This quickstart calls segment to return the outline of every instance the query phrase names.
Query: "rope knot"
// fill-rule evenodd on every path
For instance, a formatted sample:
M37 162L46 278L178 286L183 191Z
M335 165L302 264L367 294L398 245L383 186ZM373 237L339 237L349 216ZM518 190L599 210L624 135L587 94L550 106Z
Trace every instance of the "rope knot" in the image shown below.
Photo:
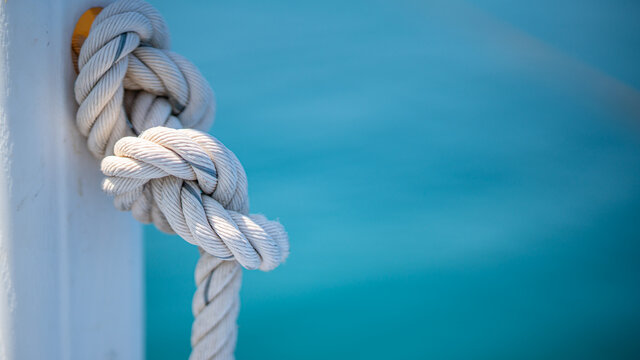
M288 239L283 226L260 215L250 215L245 171L233 153L214 137L195 129L206 129L212 124L215 110L213 92L202 75L192 63L169 49L169 37L165 22L155 9L142 0L120 0L103 9L93 23L88 37L82 45L78 59L79 74L75 84L76 99L79 105L76 121L80 131L86 136L89 149L98 158L102 159L102 171L107 176L103 183L103 189L114 197L114 204L118 209L131 212L136 219L144 223L153 223L161 230L179 235L187 241L198 246L211 255L224 260L234 259L247 269L271 270L283 261L288 253Z
M209 253L221 259L235 259L247 269L271 270L284 260L288 253L288 239L283 227L279 223L271 221L260 215L248 215L248 201L246 176L244 170L235 155L213 136L191 129L174 129L163 127L155 127L145 131L137 137L125 137L116 143L113 156L103 158L101 169L107 177L103 183L103 189L108 193L115 196L114 203L118 209L133 212L134 217L144 223L152 222L159 228L168 232L175 232L188 242L199 246Z

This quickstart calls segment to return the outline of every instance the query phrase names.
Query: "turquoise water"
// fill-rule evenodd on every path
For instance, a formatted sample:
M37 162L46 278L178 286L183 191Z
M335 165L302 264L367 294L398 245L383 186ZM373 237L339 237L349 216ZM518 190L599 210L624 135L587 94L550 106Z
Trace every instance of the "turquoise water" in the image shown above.
M245 272L237 359L625 359L640 358L640 91L640 4L632 1L475 1L388 1L202 1L198 2L152 1L166 17L172 32L174 50L190 58L203 71L217 93L218 113L212 132L237 154L248 172L252 210L282 220L290 235L293 253L286 264L272 273ZM199 253L184 241L146 227L147 358L154 359L185 359L189 352L193 271Z

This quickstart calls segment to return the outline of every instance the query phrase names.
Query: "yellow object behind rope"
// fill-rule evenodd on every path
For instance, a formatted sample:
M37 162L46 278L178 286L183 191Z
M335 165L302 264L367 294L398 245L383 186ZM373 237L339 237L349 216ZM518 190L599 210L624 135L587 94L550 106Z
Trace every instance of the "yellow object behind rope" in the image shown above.
M71 45L72 55L72 59L76 73L78 73L78 66L77 62L81 47L84 42L88 36L93 22L97 16L103 9L100 7L93 7L83 13L76 24L72 36Z

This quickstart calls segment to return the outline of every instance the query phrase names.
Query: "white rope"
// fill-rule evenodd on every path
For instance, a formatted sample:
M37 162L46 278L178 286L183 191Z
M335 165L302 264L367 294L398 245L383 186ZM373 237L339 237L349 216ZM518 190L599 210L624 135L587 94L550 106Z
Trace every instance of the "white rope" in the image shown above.
M215 138L199 130L206 130L212 123L215 109L213 93L206 81L194 65L184 58L170 51L168 29L160 14L150 5L140 0L119 0L105 7L93 22L89 36L82 45L78 60L79 74L75 84L75 94L79 107L76 120L79 130L86 136L89 150L102 161L101 168L106 177L102 188L114 197L114 204L119 210L131 211L134 217L144 223L154 223L160 230L177 234L200 249L201 255L195 274L197 289L193 299L192 359L232 359L237 337L237 317L239 309L239 292L242 272L239 264L248 269L272 270L286 259L289 249L287 234L278 222L267 220L263 215L249 215L246 174L236 156Z

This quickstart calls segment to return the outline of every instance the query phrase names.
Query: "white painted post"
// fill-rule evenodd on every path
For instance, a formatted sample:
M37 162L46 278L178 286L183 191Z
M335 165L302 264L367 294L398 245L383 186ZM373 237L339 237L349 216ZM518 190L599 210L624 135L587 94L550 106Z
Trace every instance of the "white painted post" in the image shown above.
M70 42L75 23L83 12L92 6L104 6L104 1L82 0L0 0L0 359L141 359L143 355L143 296L141 227L127 214L115 210L109 197L100 190L101 175L98 162L87 150L84 139L75 128L74 119L76 107L73 92L74 71L71 59Z

